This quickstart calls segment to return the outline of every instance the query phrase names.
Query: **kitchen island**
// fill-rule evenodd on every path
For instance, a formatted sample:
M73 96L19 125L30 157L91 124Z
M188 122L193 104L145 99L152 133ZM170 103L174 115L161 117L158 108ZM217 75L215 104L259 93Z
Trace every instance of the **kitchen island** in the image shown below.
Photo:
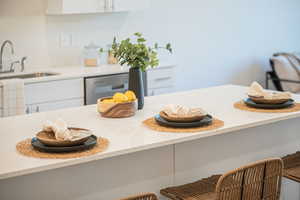
M145 98L145 108L137 112L134 117L123 119L111 119L101 118L97 112L95 104L88 106L0 119L0 137L1 141L0 152L0 200L20 199L33 200L37 199L92 200L105 200L116 199L132 194L144 192L154 192L158 193L161 188L172 185L187 183L217 173L221 173L247 163L270 157L280 157L299 150L300 138L298 134L300 112L286 113L257 113L238 110L232 106L235 102L246 97L246 87L229 85L150 97ZM39 159L22 156L16 151L15 146L19 141L32 136L40 130L44 120L54 120L59 117L63 118L70 126L86 128L93 130L95 135L110 139L110 146L106 151L92 156L74 159ZM153 131L144 126L142 121L157 114L163 106L170 103L202 108L215 117L224 121L225 125L219 129L196 133L166 133ZM284 179L283 190L283 199L299 199L299 186ZM300 95L294 95L295 101L300 102Z

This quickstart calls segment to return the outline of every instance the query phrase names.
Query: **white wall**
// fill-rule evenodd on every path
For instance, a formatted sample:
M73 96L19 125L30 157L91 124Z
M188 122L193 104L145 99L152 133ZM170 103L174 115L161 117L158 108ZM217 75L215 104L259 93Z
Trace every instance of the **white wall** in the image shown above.
M20 0L0 0L0 42L9 39L13 41L15 45L16 54L20 56L24 56L25 55L29 57L28 64L32 66L44 65L49 63L48 49L47 44L47 29L46 18L44 17L45 3L43 0L28 0L24 1Z
M276 51L300 51L300 28L299 24L300 14L300 0L254 0L250 1L232 0L221 1L217 0L151 0L151 7L143 12L136 12L112 14L72 16L55 16L45 17L44 13L46 0L0 0L0 42L5 39L12 39L15 43L17 54L29 56L28 64L32 67L36 66L69 65L80 64L81 47L90 41L94 41L102 45L108 44L114 36L125 37L137 31L142 32L153 42L157 41L161 43L172 42L175 51L174 57L178 66L177 80L177 86L179 90L203 87L228 83L248 84L253 80L264 81L264 72L268 67L268 58ZM60 48L59 43L59 36L61 32L72 33L75 39L76 47L68 48Z

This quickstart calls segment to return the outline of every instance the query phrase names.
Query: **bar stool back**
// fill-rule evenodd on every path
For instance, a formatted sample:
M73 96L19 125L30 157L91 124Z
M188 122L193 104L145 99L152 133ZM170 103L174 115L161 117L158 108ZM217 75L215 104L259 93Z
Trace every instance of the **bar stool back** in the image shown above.
M144 194L138 195L130 197L128 197L120 200L158 200L157 196L155 194L151 193L148 193Z
M215 199L222 200L228 199L233 200L262 200L266 199L271 200L278 200L280 196L282 174L283 164L280 159L272 159L254 163L240 168L225 174L220 178L216 187L217 198Z
M164 189L161 190L161 194L173 200L217 200L279 200L280 196L283 163L281 159L276 158L261 161L245 166L229 172L221 176L215 175L196 182Z
M283 175L284 177L294 181L300 183L300 153L299 151L293 154L288 155L282 158L283 162L284 162L284 166Z

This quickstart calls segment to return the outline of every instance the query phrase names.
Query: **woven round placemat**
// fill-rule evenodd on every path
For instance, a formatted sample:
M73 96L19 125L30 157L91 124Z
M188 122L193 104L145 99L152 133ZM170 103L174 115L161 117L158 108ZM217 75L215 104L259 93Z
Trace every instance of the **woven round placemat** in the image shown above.
M22 141L17 144L16 147L17 151L23 155L36 158L58 159L78 158L79 157L89 156L106 150L109 144L109 140L105 138L98 138L97 140L97 144L92 148L88 150L66 153L52 153L42 152L34 149L31 144L31 140L30 138Z
M239 101L234 104L234 107L241 110L254 112L267 113L284 113L295 112L300 111L300 103L296 103L292 106L287 108L277 109L263 109L250 107L246 105L243 101Z
M212 124L207 126L198 127L190 128L175 128L162 126L160 125L156 122L154 117L153 117L143 121L143 124L147 126L149 128L156 131L162 132L181 133L194 133L204 131L213 130L224 126L224 122L218 119L214 118Z

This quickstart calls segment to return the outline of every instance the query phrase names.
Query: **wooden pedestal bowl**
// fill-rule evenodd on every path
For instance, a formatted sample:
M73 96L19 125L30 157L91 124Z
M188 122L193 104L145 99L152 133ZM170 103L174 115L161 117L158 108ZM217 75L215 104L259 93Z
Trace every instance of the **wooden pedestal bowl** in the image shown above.
M137 108L137 100L130 102L119 103L109 102L105 102L104 104L103 100L107 99L111 99L111 97L106 97L108 98L103 98L98 100L97 103L98 112L100 113L102 117L109 118L125 118L130 117L135 115Z

